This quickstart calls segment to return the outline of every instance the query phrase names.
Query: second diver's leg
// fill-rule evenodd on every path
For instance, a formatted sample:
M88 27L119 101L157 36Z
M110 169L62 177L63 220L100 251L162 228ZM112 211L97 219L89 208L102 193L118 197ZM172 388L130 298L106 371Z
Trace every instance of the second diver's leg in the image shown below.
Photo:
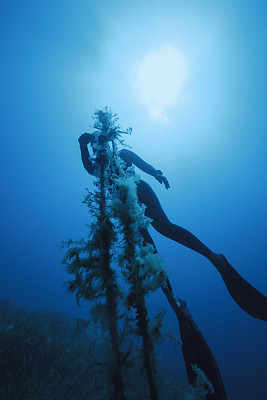
M214 390L207 394L207 399L212 400L226 400L227 398L223 382L219 368L211 350L189 311L184 300L176 297L171 290L167 290L164 286L163 290L166 296L178 319L182 344L182 350L187 372L188 380L191 385L195 383L196 377L194 366L196 365L201 369L212 384Z
M155 193L149 185L141 180L137 191L139 200L146 205L145 215L152 219L151 225L160 233L166 237L175 241L201 254L207 258L212 262L215 257L216 259L216 254L214 253L195 236L187 230L177 225L172 223L167 217Z
M174 295L168 276L165 283L161 288L166 297L178 320L182 344L182 351L187 373L188 381L191 385L195 383L197 377L192 366L197 365L202 370L213 385L214 393L210 392L207 396L207 399L212 400L226 400L226 395L224 386L218 366L214 357L207 343L188 310L185 301L178 298ZM154 248L155 254L157 251L156 246L147 229L143 228L140 232L142 235L144 240L144 244L150 243Z

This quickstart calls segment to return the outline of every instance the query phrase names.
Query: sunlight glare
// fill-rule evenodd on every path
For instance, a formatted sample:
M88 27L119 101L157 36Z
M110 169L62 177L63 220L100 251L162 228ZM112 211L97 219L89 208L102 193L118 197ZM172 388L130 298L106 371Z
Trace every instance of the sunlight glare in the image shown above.
M178 50L171 46L169 46L147 54L134 68L134 86L138 97L148 108L151 118L156 119L168 119L165 115L166 109L176 104L180 100L180 96L185 82L188 75L187 70L187 63L183 55Z

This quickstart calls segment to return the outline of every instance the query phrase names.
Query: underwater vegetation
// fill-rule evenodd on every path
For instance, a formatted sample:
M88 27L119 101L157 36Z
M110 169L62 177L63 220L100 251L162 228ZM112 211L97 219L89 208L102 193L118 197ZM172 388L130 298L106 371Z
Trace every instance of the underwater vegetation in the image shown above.
M110 399L119 400L127 400L127 388L123 377L124 371L135 365L130 360L135 342L138 342L142 369L146 383L147 398L158 400L162 397L159 389L154 347L158 341L165 338L162 332L164 312L160 311L153 317L148 314L146 302L149 295L166 283L167 275L163 262L152 244L146 242L142 233L150 224L149 218L145 217L145 206L140 203L137 196L137 184L140 178L135 174L133 167L126 165L119 155L118 143L123 144L122 133L130 133L131 129L122 132L116 115L106 107L104 110L97 110L94 114L94 132L90 134L86 133L79 138L84 166L89 173L95 176L95 191L88 191L84 200L94 221L88 227L89 232L88 237L77 241L69 240L61 244L68 249L63 261L69 274L73 277L68 283L68 290L75 294L78 304L80 299L90 300L92 304L90 313L93 321L107 333L110 340L110 361L109 374ZM201 375L205 381L206 393L214 391L197 366L191 366L196 377ZM94 152L93 162L89 155L87 146L89 142Z
M103 400L110 398L109 376L110 360L108 356L110 349L109 337L103 334L96 324L81 320L75 320L57 313L33 311L24 307L17 307L8 300L1 300L0 306L0 400ZM147 399L145 383L141 372L138 351L133 351L129 360L132 364L128 370L124 369L123 376L126 387L126 394L128 400ZM195 387L179 388L172 382L159 382L165 400L182 400L205 399L205 379L200 372Z
M95 191L87 191L84 201L93 220L88 226L88 236L79 240L70 239L62 243L62 247L67 249L63 262L71 278L66 284L68 291L74 294L79 306L81 300L91 302L87 320L72 320L56 313L34 312L24 308L17 308L8 300L0 302L0 398L4 400L138 400L204 400L214 393L213 386L198 365L191 365L193 377L192 384L185 388L178 387L175 382L164 382L157 371L157 357L154 346L171 337L164 329L164 311L160 309L154 317L147 310L147 297L156 290L166 285L167 274L162 261L152 244L145 242L141 232L147 228L150 222L144 214L145 208L138 200L136 187L139 179L132 167L127 167L118 154L118 143L123 143L121 133L131 133L120 129L116 115L107 109L95 111L94 134L83 134L79 140L85 142L89 140L94 151L94 163L88 162L87 168L95 177ZM173 338L176 345L178 339Z
M97 366L90 354L90 350L96 339L92 331L89 337L85 332L78 329L78 325L69 319L58 314L45 312L34 312L24 308L18 308L8 300L0 301L0 400L47 399L83 399L94 398L94 391L101 392L100 382L95 379Z

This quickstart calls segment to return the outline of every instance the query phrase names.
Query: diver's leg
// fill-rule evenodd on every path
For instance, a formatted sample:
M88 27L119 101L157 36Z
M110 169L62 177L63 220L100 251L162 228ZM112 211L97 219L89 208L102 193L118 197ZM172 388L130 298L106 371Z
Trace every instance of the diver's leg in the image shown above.
M138 187L138 199L147 206L146 211L146 215L153 220L152 225L158 232L171 239L176 241L208 258L217 269L223 279L229 293L238 305L246 312L253 317L267 321L267 297L251 285L234 269L223 255L214 253L192 234L188 231L170 222L164 212L156 195L149 185L142 181L141 181Z
M205 374L213 386L214 393L210 393L207 397L207 399L214 400L226 400L226 395L224 386L220 372L215 359L205 339L190 314L185 301L178 298L174 295L168 276L165 283L161 288L167 299L170 305L177 317L179 325L182 344L182 351L187 373L188 381L191 385L195 382L197 376L192 366L197 365ZM154 251L157 252L155 244L147 229L143 228L140 232L142 234L145 244L149 243L154 247Z
M250 315L255 318L260 319L267 321L267 297L256 289L239 274L232 266L227 260L224 256L219 254L217 258L221 259L214 263L214 264L221 275L227 288L230 295L241 308Z
M187 373L188 380L191 385L196 381L196 373L192 367L196 365L201 369L212 384L214 392L207 395L207 399L212 400L226 400L227 398L222 378L214 356L201 332L193 319L186 305L185 301L175 296L169 288L161 287L177 317L179 323L182 345L182 350Z
M201 254L206 257L212 262L216 255L196 237L191 233L187 230L177 225L170 222L162 208L160 203L155 193L149 185L143 181L140 181L137 192L139 200L147 206L145 214L154 221L150 222L154 228L160 233L165 236Z

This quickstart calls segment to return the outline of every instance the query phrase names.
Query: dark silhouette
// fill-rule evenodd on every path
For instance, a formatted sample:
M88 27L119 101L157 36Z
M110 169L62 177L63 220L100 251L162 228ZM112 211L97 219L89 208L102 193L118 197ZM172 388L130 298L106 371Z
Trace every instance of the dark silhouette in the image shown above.
M239 275L235 269L231 266L223 255L214 253L211 250L189 231L171 222L167 217L155 193L149 185L144 181L140 180L137 187L137 195L140 202L146 206L145 215L152 220L151 224L159 233L197 252L205 257L214 265L221 275L231 296L242 309L255 318L267 320L267 298L258 291ZM168 278L162 288L164 293L178 320L182 343L182 350L186 368L189 383L192 385L197 377L191 365L196 365L201 369L212 384L214 389L214 393L209 393L206 399L213 400L226 400L227 398L220 372L215 359L206 341L192 317L186 305L185 301L175 296ZM95 144L100 144L104 146L108 146L108 141L103 134L97 137L93 135L85 133L79 139L82 160L84 167L89 174L95 175L99 167L94 158L90 156L87 145L90 143L94 153L94 148ZM157 170L133 152L129 150L123 149L118 154L125 163L127 168L134 165L146 173L155 177L158 182L165 185L166 189L170 188L169 182L160 170ZM143 228L140 233L143 235L144 243L151 243L157 253L156 247L147 229Z
M193 386L196 376L192 365L196 365L201 369L212 384L215 393L209 393L206 398L208 400L227 400L227 398L223 382L218 365L206 341L190 313L188 309L185 301L175 296L169 280L167 277L166 283L161 288L164 293L178 320L182 344L182 351L187 373L188 381ZM156 253L157 251L156 246L147 229L142 229L141 233L144 239L144 242L152 244Z
M140 180L137 189L138 198L141 203L145 204L146 208L145 215L152 219L151 225L161 234L199 253L208 259L216 268L222 277L230 295L243 310L253 317L267 321L267 297L261 293L240 276L236 270L232 267L223 255L214 253L204 244L200 240L187 230L171 222L167 217L155 193L149 185L144 181ZM170 188L169 182L159 169L157 170L133 152L124 148L118 153L124 161L127 167L134 165L146 173L155 177L158 182L165 185L166 189ZM94 175L98 168L97 163L94 162L90 156L87 145L91 143L105 144L106 140L104 135L101 135L96 138L92 134L84 133L79 139L82 160L84 167L90 175Z
M182 344L182 350L186 368L188 381L192 386L194 384L196 377L194 370L192 366L197 365L205 374L208 379L212 384L215 393L209 393L206 398L208 400L226 400L227 398L222 378L216 361L206 341L190 313L184 300L176 297L173 293L169 284L162 288L168 300L178 319Z

